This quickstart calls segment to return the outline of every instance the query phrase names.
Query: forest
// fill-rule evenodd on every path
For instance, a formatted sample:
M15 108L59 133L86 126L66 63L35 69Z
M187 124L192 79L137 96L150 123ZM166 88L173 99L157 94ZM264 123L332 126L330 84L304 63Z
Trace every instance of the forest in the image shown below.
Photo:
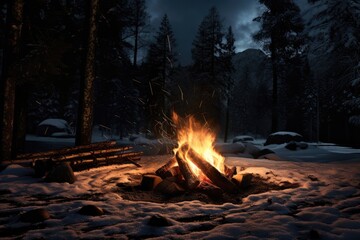
M36 133L38 125L46 119L65 119L74 133L76 145L90 144L93 126L103 126L121 138L134 133L142 133L154 138L166 137L170 138L175 135L171 117L173 111L183 116L194 115L199 121L212 127L225 142L235 136L245 134L266 138L270 133L278 131L293 131L301 134L309 141L331 142L359 148L360 139L360 2L356 0L308 0L309 8L303 12L294 1L284 0L277 1L261 0L262 12L253 20L259 23L261 29L253 35L253 40L261 45L263 49L249 49L239 53L236 49L233 26L224 26L221 15L216 7L211 7L199 25L191 48L192 64L182 65L179 61L176 38L171 25L171 16L164 15L159 26L152 28L146 0L32 0L10 0L0 2L0 62L1 90L0 113L1 117L0 130L1 143L0 159L10 159L17 154L25 151L26 135Z

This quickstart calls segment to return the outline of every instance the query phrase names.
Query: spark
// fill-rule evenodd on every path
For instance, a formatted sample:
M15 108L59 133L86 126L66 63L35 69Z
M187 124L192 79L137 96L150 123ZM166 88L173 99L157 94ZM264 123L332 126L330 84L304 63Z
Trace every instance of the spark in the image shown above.
M180 86L181 85L178 85L179 91L180 89L181 99L183 102L184 98L183 92Z
M163 92L170 96L171 95L170 92L169 92L164 89L162 89Z
M212 98L214 98L215 93L215 89L214 91L213 89Z
M39 105L42 105L40 101L36 100L35 102Z
M168 34L167 37L169 52L171 52L172 51L171 46L170 38Z
M140 81L136 79L132 79L132 81L142 84L141 83Z
M102 127L108 130L111 130L111 128L101 124L99 124L99 127Z
M149 80L149 86L151 93L151 95L153 95L153 91L151 82Z
M137 98L139 102L141 102L142 104L146 104L145 103L141 98Z
M203 101L201 101L199 105L199 108L201 108Z

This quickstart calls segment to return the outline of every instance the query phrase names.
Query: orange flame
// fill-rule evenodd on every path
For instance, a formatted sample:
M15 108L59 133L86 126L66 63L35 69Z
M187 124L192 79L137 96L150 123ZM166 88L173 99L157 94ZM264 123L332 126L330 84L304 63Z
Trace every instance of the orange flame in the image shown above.
M180 152L183 145L187 143L192 149L203 157L207 161L216 168L222 173L224 173L224 157L222 156L214 150L215 134L208 128L201 124L197 122L193 116L190 116L185 119L181 119L174 111L173 114L173 121L178 128L177 130L178 148L174 148L174 155L179 151L180 155L186 160L194 174L198 177L201 181L206 179L205 175L201 173L200 169L196 167L188 157L186 152Z

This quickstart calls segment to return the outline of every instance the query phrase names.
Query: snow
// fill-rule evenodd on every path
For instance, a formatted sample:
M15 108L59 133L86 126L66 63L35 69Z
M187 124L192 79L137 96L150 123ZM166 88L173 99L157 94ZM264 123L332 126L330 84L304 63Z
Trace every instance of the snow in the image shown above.
M263 159L253 159L237 157L226 157L226 164L244 169L241 173L250 173L257 174L271 182L281 185L286 182L299 184L299 187L280 190L274 190L248 196L242 199L242 203L207 204L197 200L174 203L159 203L125 200L117 188L116 183L132 182L144 173L153 172L170 159L171 155L144 156L139 163L144 167L139 168L129 164L108 166L75 173L78 180L74 184L62 183L46 183L39 179L31 176L33 170L16 164L10 165L0 173L0 233L8 233L9 228L17 238L30 239L102 239L106 238L125 239L141 239L145 238L164 239L258 239L266 238L277 239L308 239L318 235L321 239L360 239L360 154L355 152L347 153L336 153L311 145L306 150L290 151L280 145L272 148L288 161L274 161ZM42 223L24 223L19 220L19 213L38 208L46 208L52 217ZM77 213L81 207L89 204L96 205L104 210L105 214L101 216L87 216ZM159 213L168 219L173 225L165 227L155 227L147 224L151 216ZM197 216L210 215L210 219L193 222L179 221L180 218ZM335 149L337 146L328 146Z
M278 132L277 132L270 134L271 136L278 135L283 135L298 136L302 136L299 134L294 132L284 131L280 131Z
M66 120L62 119L47 119L43 121L39 124L39 126L46 125L52 126L56 127L60 129L66 129L68 128L68 124Z

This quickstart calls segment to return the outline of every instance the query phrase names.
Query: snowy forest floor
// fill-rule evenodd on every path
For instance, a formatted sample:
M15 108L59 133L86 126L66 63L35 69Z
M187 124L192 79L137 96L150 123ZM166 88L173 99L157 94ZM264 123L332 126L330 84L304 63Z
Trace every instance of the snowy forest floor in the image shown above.
M236 157L226 157L226 165L242 167L244 173L251 173L268 186L281 186L287 183L292 187L275 188L271 187L241 195L239 201L226 201L219 203L209 203L200 199L158 202L138 199L128 200L129 196L119 188L119 184L138 181L142 174L153 172L170 159L171 155L143 156L140 162L141 168L129 164L108 166L75 173L78 180L73 184L63 183L46 183L41 179L32 177L33 170L16 164L10 165L0 173L0 237L11 239L104 239L108 238L123 239L258 239L266 238L285 239L360 239L360 158L358 154L347 157L346 153L331 153L327 151L328 155L321 155L326 150L321 150L318 155L320 162L313 158L303 161L277 161ZM50 214L50 218L40 223L27 223L20 221L21 213L44 207ZM86 205L94 205L104 210L104 214L100 216L88 216L80 214L79 210ZM155 214L160 214L168 220L170 226L153 226L148 222ZM321 156L328 158L333 154L337 157L325 161ZM281 148L279 154L287 155L285 151ZM307 150L300 153L306 157ZM339 154L345 157L340 162ZM315 151L310 149L309 154Z

